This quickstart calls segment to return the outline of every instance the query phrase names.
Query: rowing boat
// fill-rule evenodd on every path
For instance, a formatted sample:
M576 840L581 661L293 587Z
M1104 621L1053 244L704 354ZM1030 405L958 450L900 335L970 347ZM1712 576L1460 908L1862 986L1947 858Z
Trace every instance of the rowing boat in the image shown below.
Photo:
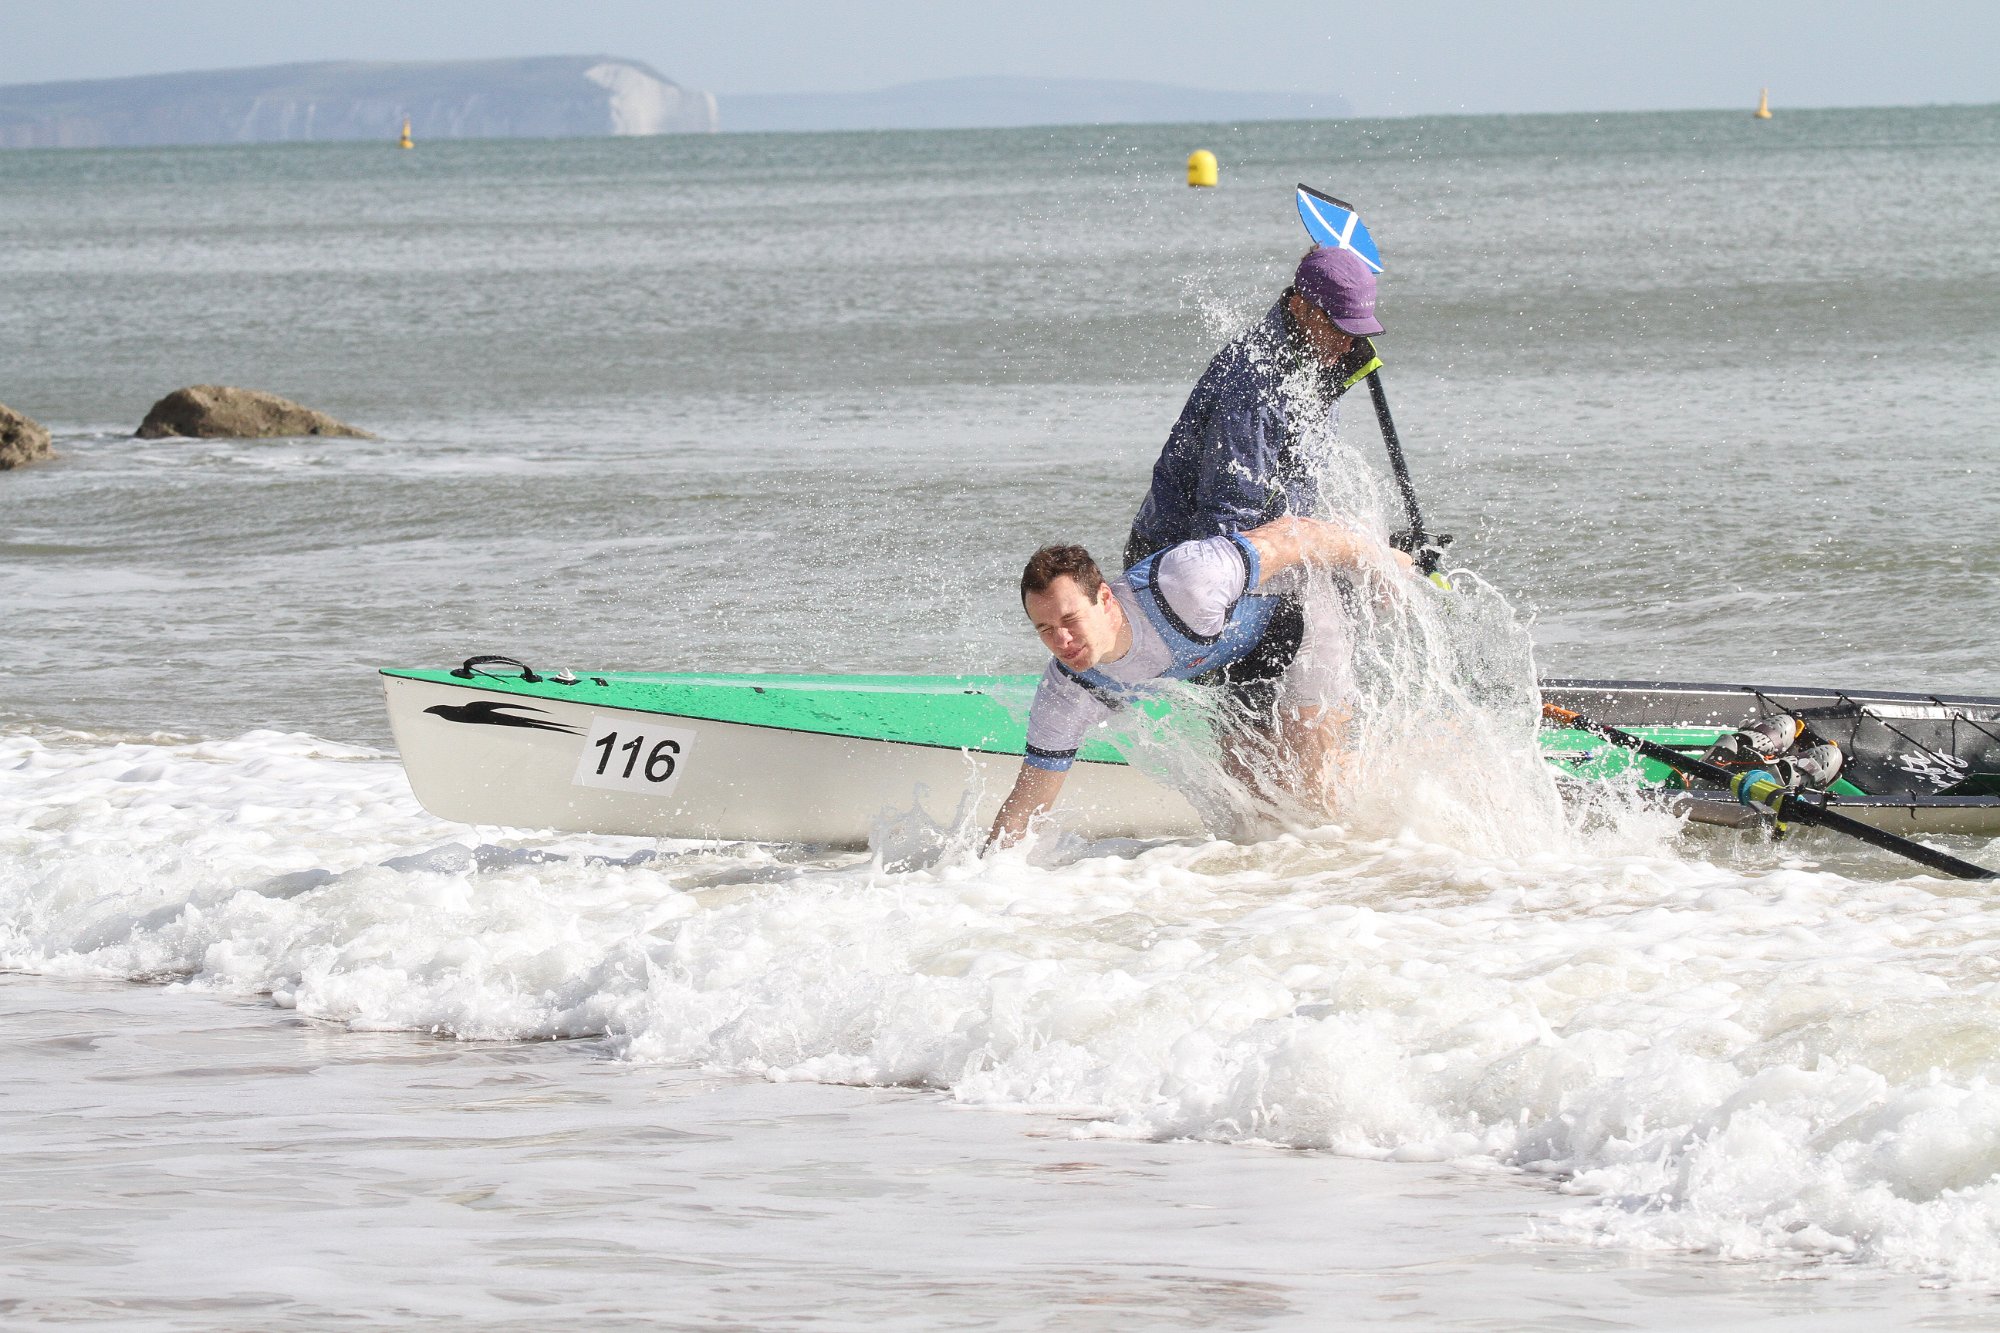
M458 669L383 669L391 725L416 797L432 814L459 822L612 834L860 845L887 819L920 810L936 823L988 822L1018 768L1035 677L645 673L541 674L505 659L471 659ZM1549 679L1543 697L1687 753L1699 753L1736 727L1781 711L1812 717L1815 729L1839 740L1850 760L1829 799L1856 818L1897 833L2000 835L2000 699L1973 696L1645 681ZM1064 789L1057 822L1085 837L1167 838L1202 834L1204 822L1194 806L1109 736L1086 743ZM1544 728L1542 751L1567 783L1633 782L1663 791L1696 822L1734 824L1747 815L1727 794L1685 791L1672 770L1577 729Z
M384 670L391 725L418 800L432 813L454 821L621 834L862 845L882 818L919 809L947 823L971 800L979 819L990 819L1019 766L1034 677L614 673L546 676L461 667L455 671ZM1107 740L1093 740L1081 751L1062 800L1063 825L1091 837L1172 837L1199 833L1203 824L1190 804L1134 766Z
M1838 744L1846 759L1839 779L1828 788L1828 807L1880 829L1905 836L1936 834L2000 835L2000 697L1751 685L1570 679L1543 680L1543 700L1695 756L1724 734L1783 713L1807 721L1817 734ZM1544 754L1577 781L1599 780L1634 771L1639 781L1674 792L1676 805L1694 822L1738 827L1758 817L1726 791L1689 790L1678 772L1605 743L1590 732L1555 726L1541 732Z

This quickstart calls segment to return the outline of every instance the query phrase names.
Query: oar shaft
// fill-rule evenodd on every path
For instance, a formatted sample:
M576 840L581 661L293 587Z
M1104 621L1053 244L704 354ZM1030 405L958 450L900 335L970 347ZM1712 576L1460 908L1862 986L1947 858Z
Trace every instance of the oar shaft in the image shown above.
M1545 704L1543 713L1562 723L1597 735L1691 776L1700 778L1719 788L1728 789L1734 775L1722 768L1572 711Z
M1875 827L1797 795L1785 799L1781 805L1782 817L1834 830L1959 878L1970 879L1997 879L2000 874L1925 845Z
M1368 376L1370 394L1395 479L1398 485L1413 538L1413 553L1422 560L1429 545L1429 538L1421 514L1417 497L1393 419L1379 369ZM1427 567L1425 573L1433 571Z
M1825 807L1822 797L1817 800L1788 793L1775 796L1773 812L1777 818L1829 828L1958 878L1973 880L2000 879L2000 873L1867 824ZM1544 715L1559 722L1596 735L1724 790L1732 790L1738 774L1553 704L1543 704Z

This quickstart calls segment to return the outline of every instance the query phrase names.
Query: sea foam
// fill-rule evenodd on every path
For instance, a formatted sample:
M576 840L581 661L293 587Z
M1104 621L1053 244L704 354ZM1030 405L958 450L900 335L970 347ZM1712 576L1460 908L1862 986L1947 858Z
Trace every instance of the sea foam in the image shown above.
M598 1036L618 1057L752 1071L770 1078L927 1087L963 1103L1071 1117L1078 1134L1289 1145L1373 1158L1467 1161L1545 1176L1577 1206L1536 1232L1544 1240L1903 1270L1940 1280L2000 1283L2000 1091L1989 1084L2000 1036L1992 967L2000 936L1987 901L1934 879L1861 880L1725 843L1677 857L1647 834L1578 835L1537 853L1323 829L1248 845L1214 842L1020 848L980 862L965 851L823 855L767 846L583 838L444 825L418 810L392 756L300 735L255 732L227 742L120 741L74 735L0 736L0 967L52 975L137 978L249 994L357 1028L423 1030L469 1039Z

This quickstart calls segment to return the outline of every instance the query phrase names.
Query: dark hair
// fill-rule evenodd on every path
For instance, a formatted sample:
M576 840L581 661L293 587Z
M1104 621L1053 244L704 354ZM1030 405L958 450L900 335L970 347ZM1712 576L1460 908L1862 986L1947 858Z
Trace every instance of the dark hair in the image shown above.
M1028 593L1045 593L1058 577L1071 577L1085 596L1094 601L1104 584L1102 571L1084 547L1072 544L1045 545L1035 552L1023 570L1020 587L1023 604Z

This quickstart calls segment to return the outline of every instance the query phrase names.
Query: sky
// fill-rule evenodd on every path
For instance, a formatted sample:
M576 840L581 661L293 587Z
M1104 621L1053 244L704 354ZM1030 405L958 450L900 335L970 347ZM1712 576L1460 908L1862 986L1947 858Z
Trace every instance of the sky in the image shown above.
M1775 107L2000 103L2000 2L1851 0L1547 0L1319 0L988 0L980 4L894 0L278 0L0 0L0 83L40 82L317 60L428 60L599 53L643 60L674 81L720 94L864 91L922 79L974 75L1125 79L1236 91L1340 93L1363 115L1654 110L1749 106L1767 85Z

